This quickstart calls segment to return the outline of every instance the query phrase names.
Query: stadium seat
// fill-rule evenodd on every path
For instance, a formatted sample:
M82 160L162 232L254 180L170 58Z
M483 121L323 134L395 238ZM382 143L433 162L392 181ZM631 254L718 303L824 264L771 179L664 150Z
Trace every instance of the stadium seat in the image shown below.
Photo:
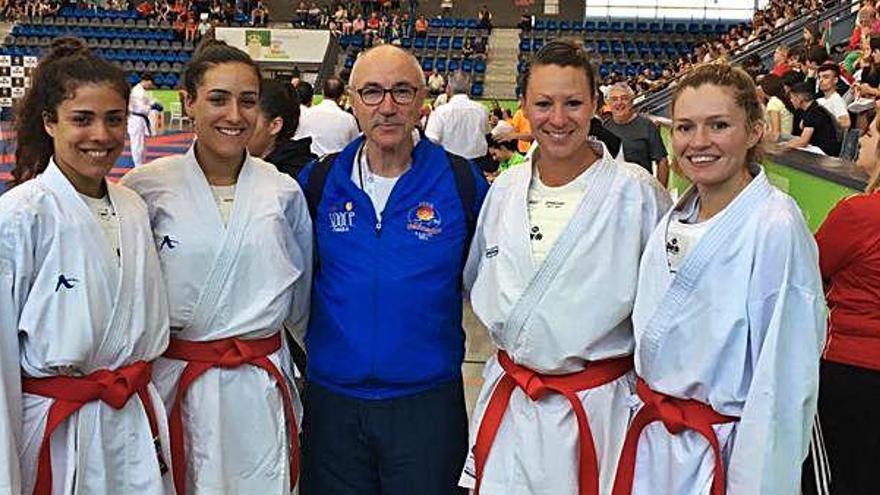
M448 51L450 47L450 37L448 36L441 36L438 43L438 47L439 49L444 51Z
M482 74L486 72L486 70L487 66L485 61L483 60L476 60L473 67L475 72L479 74Z
M447 70L447 59L445 58L437 58L435 62L434 67L438 72L446 72Z
M608 32L609 30L609 25L607 21L599 21L596 25L596 30L600 32Z
M565 33L570 32L572 29L572 25L569 21L565 20L559 22L559 30L560 32Z
M534 23L533 30L537 32L543 32L546 28L546 24L545 20L541 19L537 19Z
M471 88L471 95L475 97L479 97L483 96L484 90L483 84L481 83L474 83Z
M546 30L551 33L555 33L559 30L559 26L557 21L555 20L548 20L546 23Z
M432 57L425 57L422 61L422 67L425 72L431 72L434 68L434 58Z
M623 31L622 24L620 21L613 21L610 23L609 30L610 32L615 33L621 32Z

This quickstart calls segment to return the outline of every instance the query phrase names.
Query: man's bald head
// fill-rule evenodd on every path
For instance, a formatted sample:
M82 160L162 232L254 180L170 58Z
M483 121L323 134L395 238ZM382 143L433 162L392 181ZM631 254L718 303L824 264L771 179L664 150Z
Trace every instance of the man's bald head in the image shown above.
M356 61L351 72L349 82L350 86L354 88L361 87L374 73L390 73L406 78L406 81L420 89L424 86L425 78L424 73L417 59L409 52L395 45L383 44L365 51Z

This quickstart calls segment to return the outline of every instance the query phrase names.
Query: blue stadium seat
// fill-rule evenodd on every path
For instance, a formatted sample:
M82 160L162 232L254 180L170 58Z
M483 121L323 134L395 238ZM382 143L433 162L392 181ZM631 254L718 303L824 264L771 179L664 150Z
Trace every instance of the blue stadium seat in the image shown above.
M445 51L449 50L451 42L449 36L441 36L438 43L438 48Z
M633 77L637 75L638 73L638 69L636 65L631 64L626 66L624 72L627 77Z
M607 21L599 21L596 25L596 30L600 32L608 32L609 30L609 25Z
M546 28L546 21L542 19L536 19L534 23L533 30L537 32L541 32L545 30Z
M687 33L688 29L688 28L687 24L683 23L676 23L675 26L675 32L678 34L683 34Z
M524 62L519 62L517 65L517 72L520 74L524 73L528 66L528 64Z
M467 19L462 18L459 18L455 19L454 24L455 29L466 29L467 27Z
M701 31L701 26L697 23L690 23L688 26L688 32L691 34L699 34Z
M610 68L609 64L604 63L600 65L599 69L599 73L602 78L608 77L609 76L611 71Z
M598 43L598 52L603 55L608 54L610 51L610 47L608 42L604 40L600 40Z
M433 29L440 29L443 27L443 23L442 19L436 18L432 18L429 22L429 27Z
M555 20L548 20L546 23L546 30L552 33L554 33L559 30L558 22Z
M631 33L635 32L635 23L631 22L624 22L622 27L624 32L627 33Z
M615 55L622 55L624 52L624 48L623 43L617 40L613 40L611 43L611 52Z
M586 21L584 24L584 30L587 32L593 32L597 30L597 27L596 22L592 21Z
M638 53L638 50L636 45L633 41L627 40L624 44L624 50L626 54L631 55Z
M425 72L429 72L433 70L434 68L434 58L432 57L425 57L422 61L422 67Z
M466 73L469 73L473 71L473 61L469 59L465 59L461 61L460 70Z
M447 64L447 70L451 72L453 72L459 70L460 64L459 60L457 59L450 59Z
M466 27L469 29L475 29L479 28L479 23L477 19L475 18L468 18L466 23Z
M649 30L648 23L644 22L638 22L636 25L636 32L641 33L645 33L649 32Z
M406 49L409 50L413 45L413 39L408 37L405 37L401 38L401 46Z
M464 37L462 36L454 36L452 40L452 49L456 51L459 51L463 49L463 45Z
M572 31L576 33L580 33L584 32L584 28L585 28L584 24L583 24L579 22L574 22L572 26Z
M474 72L478 73L479 74L484 74L486 71L487 66L485 61L481 59L479 59L475 61L474 66Z
M435 50L437 49L438 41L438 37L436 36L428 36L427 39L426 44L426 48L429 50Z
M538 51L542 48L544 44L544 40L539 38L538 39L534 39L532 42L532 50L536 52Z
M519 47L519 51L527 53L531 51L531 39L529 38L524 38L520 40Z
M612 21L610 24L609 31L612 32L621 32L623 31L622 27L622 23L619 21Z
M475 97L479 97L483 96L484 90L483 84L481 83L474 83L471 88L471 95Z
M568 32L572 30L572 25L569 21L565 20L559 22L559 31L562 32Z
M413 48L417 51L419 51L424 50L425 46L425 38L421 37L419 37L414 40L413 44Z
M442 72L446 72L447 68L447 59L445 58L437 58L435 62L434 67L437 71Z

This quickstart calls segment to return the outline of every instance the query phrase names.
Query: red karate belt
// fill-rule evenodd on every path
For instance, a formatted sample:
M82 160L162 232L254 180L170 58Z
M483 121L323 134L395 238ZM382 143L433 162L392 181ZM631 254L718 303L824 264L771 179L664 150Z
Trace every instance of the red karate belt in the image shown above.
M713 410L709 405L695 400L677 398L653 391L640 377L637 382L637 393L644 404L635 417L628 430L618 467L612 495L631 495L633 483L638 442L641 433L646 426L656 421L662 421L671 434L676 435L686 430L692 430L702 435L711 445L715 460L714 474L711 495L725 495L726 488L725 473L719 442L712 425L739 421L737 417L723 415Z
M212 368L234 369L247 364L262 368L273 378L277 386L281 389L284 411L290 426L290 458L291 486L295 486L299 475L299 452L298 429L294 413L291 394L285 377L268 356L281 348L282 338L280 332L269 337L251 340L232 338L201 342L181 340L172 338L163 357L174 359L188 361L179 380L173 406L170 411L169 426L174 483L178 495L186 495L185 476L185 464L184 429L182 417L182 403L188 389L199 377Z
M515 364L506 352L499 350L498 361L505 372L492 394L479 427L474 448L476 475L474 495L479 495L486 462L497 433L500 427L514 389L518 387L534 402L552 393L563 395L568 399L576 416L579 434L579 495L599 495L598 463L593 439L586 412L581 401L577 396L577 392L598 387L621 377L633 368L632 356L610 359L588 363L587 368L582 371L563 375L543 375L525 367Z
M50 441L52 433L69 417L89 402L100 400L118 410L122 409L133 395L137 394L141 400L148 418L150 429L154 439L158 436L158 426L156 414L148 388L151 378L152 364L145 361L138 361L113 371L101 369L82 377L66 376L58 376L43 378L22 377L22 390L26 393L54 399L49 409L47 422L39 452L34 495L50 495L52 491L52 474Z

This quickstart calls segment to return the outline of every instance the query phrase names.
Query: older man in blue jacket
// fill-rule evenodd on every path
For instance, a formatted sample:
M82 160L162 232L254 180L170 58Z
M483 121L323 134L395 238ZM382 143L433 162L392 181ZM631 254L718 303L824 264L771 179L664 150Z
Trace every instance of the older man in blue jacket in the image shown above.
M414 132L419 110L426 93L423 73L413 55L387 44L373 49L361 56L352 70L350 88L355 115L365 134L336 155L328 156L306 168L299 177L312 208L318 259L306 347L309 356L305 397L303 493L314 495L446 495L458 493L457 481L467 450L467 423L461 373L464 350L461 276L466 249L488 184L472 163L453 155Z

